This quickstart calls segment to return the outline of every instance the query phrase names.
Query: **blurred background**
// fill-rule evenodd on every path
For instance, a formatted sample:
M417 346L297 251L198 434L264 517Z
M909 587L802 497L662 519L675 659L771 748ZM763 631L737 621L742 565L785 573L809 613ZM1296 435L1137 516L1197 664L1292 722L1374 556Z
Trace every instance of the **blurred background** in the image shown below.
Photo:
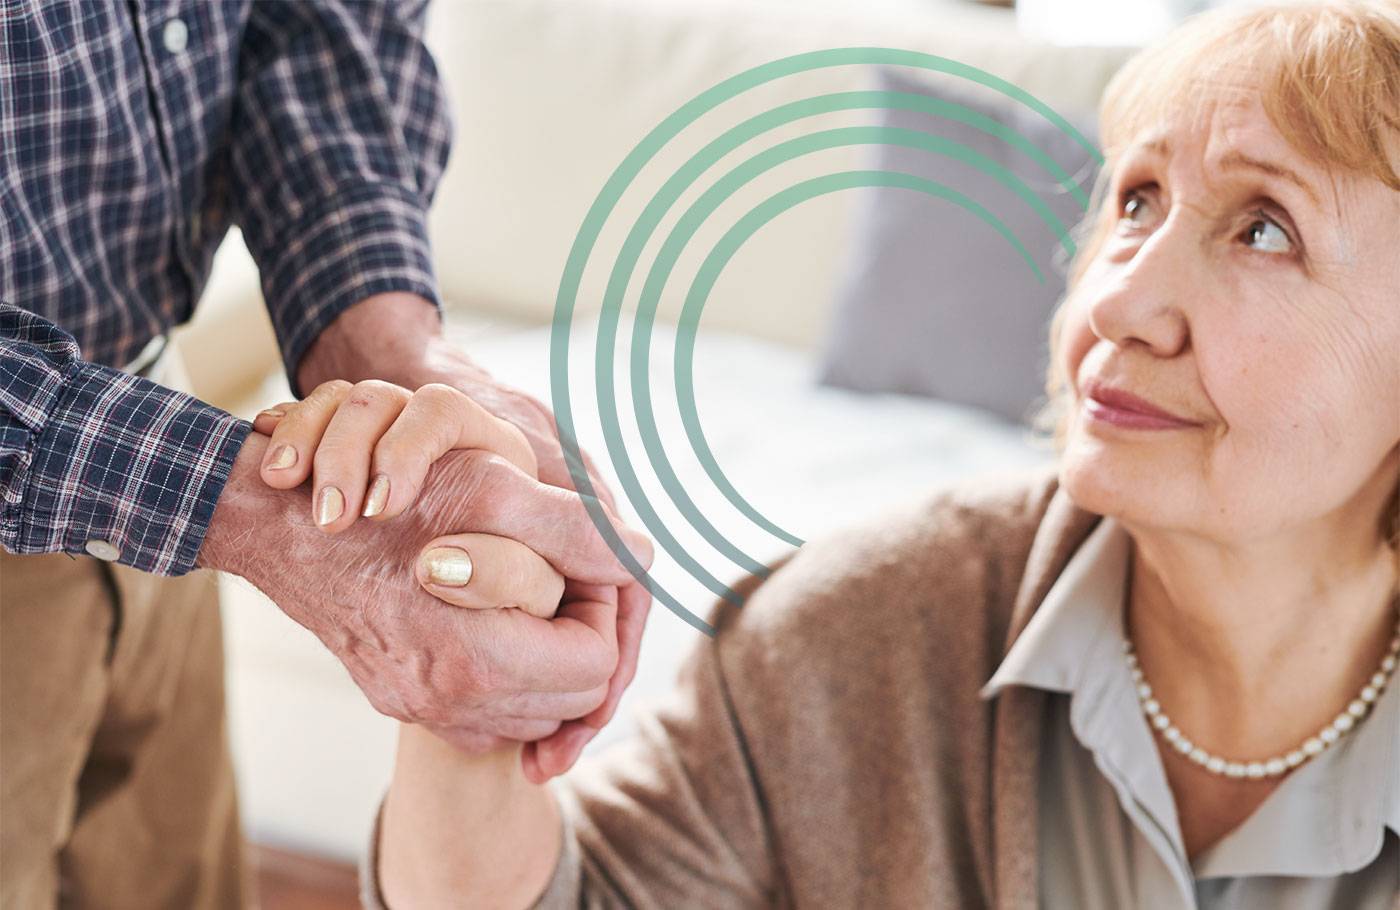
M705 516L752 558L766 561L793 546L740 517L709 481L685 439L672 372L678 313L703 258L739 217L776 191L821 174L860 169L905 171L954 187L987 208L1026 248L1023 257L992 224L945 200L891 188L856 189L813 198L765 224L728 262L706 302L696 344L694 393L707 440L729 479L762 514L804 540L929 488L988 471L1018 471L1051 458L1028 428L1041 396L1048 314L1063 291L1068 229L1080 219L1095 173L1095 110L1105 84L1134 50L1205 4L1188 0L1020 0L1019 4L947 0L436 0L427 31L456 111L453 157L436 197L432 226L450 333L485 367L550 404L550 324L565 263L585 214L609 176L647 132L690 98L740 71L790 54L851 46L902 48L950 58L1008 81L1065 118L1061 123L977 82L910 66L836 66L774 80L723 103L677 134L639 173L608 220L585 270L570 331L569 395L580 442L598 461L628 520L641 524L622 494L600 427L594 363L602 291L623 238L649 199L689 157L742 120L791 101L829 93L881 90L931 103L835 111L786 124L727 153L678 198L647 243L623 300L616 358L626 365L633 311L646 270L683 211L724 172L762 149L817 130L880 124L939 135L977 151L982 167L899 146L855 145L822 149L760 176L719 206L686 246L660 296L656 326L646 339L658 431L679 477ZM391 769L394 727L369 707L338 663L312 637L240 579L223 582L232 734L247 830L259 846L265 907L354 907L353 868ZM235 231L222 248L205 301L178 341L200 396L245 417L289 395L251 264ZM639 672L612 726L589 747L594 753L629 731L636 708L665 690L699 634L658 603L651 614ZM732 583L743 571L710 548L667 499L638 440L630 396L635 380L617 369L624 449L664 527L713 579ZM654 578L690 610L704 616L715 599L713 586L681 568L674 555L659 546ZM928 113L937 104L960 104L962 119Z

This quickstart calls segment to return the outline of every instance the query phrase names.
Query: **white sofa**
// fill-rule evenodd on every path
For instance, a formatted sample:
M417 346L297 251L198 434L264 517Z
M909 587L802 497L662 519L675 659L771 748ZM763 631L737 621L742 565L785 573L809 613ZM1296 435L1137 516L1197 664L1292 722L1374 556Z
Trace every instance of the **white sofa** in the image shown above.
M1017 37L1013 12L964 0L768 0L438 0L428 31L454 102L458 138L432 217L439 273L455 337L499 375L548 401L548 326L565 260L587 209L616 166L649 129L697 93L749 67L797 52L844 46L884 46L929 52L984 68L1066 112L1088 111L1128 50L1059 48ZM833 194L779 218L754 237L728 266L705 312L695 378L707 434L727 474L761 509L805 538L928 486L988 470L1014 470L1045 459L1017 429L969 409L930 400L858 396L812 385L811 360L830 313L852 214L849 194ZM359 850L391 764L393 724L370 710L334 659L244 582L225 582L233 743L249 830L261 840L349 858ZM251 264L235 234L221 251L207 297L179 343L201 395L245 416L287 395ZM702 142L750 114L812 93L865 87L868 73L856 66L766 85L720 106L667 146L618 207L627 224L664 177ZM652 614L640 671L616 722L597 745L626 733L634 706L662 690L698 634L659 605ZM606 266L621 240L611 221L581 289L575 351L590 344ZM706 515L724 516L725 507L686 452L674 407L659 414L663 439ZM570 375L580 439L612 478L598 428L589 363L577 358ZM708 609L713 596L662 554L653 572L696 613ZM859 150L835 150L783 174L785 182L859 162ZM670 328L657 329L653 370L659 402L675 400L667 387ZM775 555L786 546L726 518L737 542L753 555ZM660 486L644 478L645 489L683 545L702 549L661 504ZM741 574L732 564L706 556L705 566L726 581ZM661 318L674 318L677 300L665 298Z

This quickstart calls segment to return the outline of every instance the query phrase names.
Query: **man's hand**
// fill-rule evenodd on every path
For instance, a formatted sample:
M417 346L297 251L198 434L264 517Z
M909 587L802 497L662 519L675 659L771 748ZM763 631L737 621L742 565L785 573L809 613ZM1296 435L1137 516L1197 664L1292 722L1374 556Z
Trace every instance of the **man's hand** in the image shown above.
M308 350L297 369L297 385L303 392L333 378L351 381L382 379L414 390L434 381L458 388L491 413L512 423L524 433L536 457L540 482L565 490L575 490L562 450L556 422L547 407L531 395L502 384L443 338L437 310L427 301L408 292L374 295L339 316ZM618 659L604 702L586 716L566 722L557 732L525 750L525 763L532 780L546 779L570 768L589 740L610 721L623 694L635 675L641 638L652 601L650 592L629 575L624 579L577 591L582 598L615 604ZM597 498L616 516L615 500L587 454L581 453ZM574 584L588 585L594 580L563 573Z
M496 749L508 741L533 741L557 732L563 719L584 716L605 703L618 661L615 616L594 613L541 619L522 609L466 609L433 597L419 584L426 574L418 556L423 543L445 534L478 534L517 541L544 558L560 575L602 585L625 583L630 577L598 534L577 496L537 482L501 457L481 450L448 453L434 465L413 508L389 522L362 522L330 537L312 525L305 489L282 491L267 488L258 474L268 439L254 432L245 442L212 519L200 556L200 565L242 575L336 653L377 710L401 720L430 726L470 752ZM623 530L636 559L649 566L652 548L644 536ZM486 558L478 572L510 571ZM441 597L455 597L453 589L434 587ZM509 581L493 587L509 591Z

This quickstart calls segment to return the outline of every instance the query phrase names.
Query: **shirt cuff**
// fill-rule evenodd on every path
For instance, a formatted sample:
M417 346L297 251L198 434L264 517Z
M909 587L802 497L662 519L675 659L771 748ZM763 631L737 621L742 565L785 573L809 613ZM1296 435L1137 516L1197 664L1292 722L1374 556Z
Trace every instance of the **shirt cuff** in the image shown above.
M371 295L394 291L415 293L440 308L427 231L424 203L416 193L393 183L350 187L337 193L328 205L314 211L257 253L263 276L263 290L283 354L287 374L298 397L305 392L296 387L296 369L307 348L338 315ZM249 244L259 243L258 238L248 237Z
M45 422L34 438L18 510L16 553L86 553L154 574L179 576L192 570L219 497L250 424L190 396L109 367L79 362L69 367Z

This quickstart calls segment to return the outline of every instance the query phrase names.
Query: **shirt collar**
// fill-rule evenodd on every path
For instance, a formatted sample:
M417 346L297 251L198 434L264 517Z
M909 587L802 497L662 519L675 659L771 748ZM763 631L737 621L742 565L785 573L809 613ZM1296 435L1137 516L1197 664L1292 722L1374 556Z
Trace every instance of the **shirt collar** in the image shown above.
M1079 689L1090 664L1085 658L1087 648L1101 644L1106 637L1121 639L1122 620L1120 607L1125 589L1130 540L1120 525L1109 516L1101 519L1064 567L980 694L985 701L1012 684L1070 693Z
M1072 556L979 694L987 701L1012 684L1070 694L1074 733L1108 771L1116 773L1174 840L1180 850L1179 823L1150 728L1142 717L1121 654L1124 603L1132 539L1118 522L1104 516ZM1195 877L1259 875L1336 875L1364 867L1381 852L1386 826L1400 836L1400 677L1396 677L1373 708L1371 715L1334 747L1293 772L1245 822L1195 860Z

